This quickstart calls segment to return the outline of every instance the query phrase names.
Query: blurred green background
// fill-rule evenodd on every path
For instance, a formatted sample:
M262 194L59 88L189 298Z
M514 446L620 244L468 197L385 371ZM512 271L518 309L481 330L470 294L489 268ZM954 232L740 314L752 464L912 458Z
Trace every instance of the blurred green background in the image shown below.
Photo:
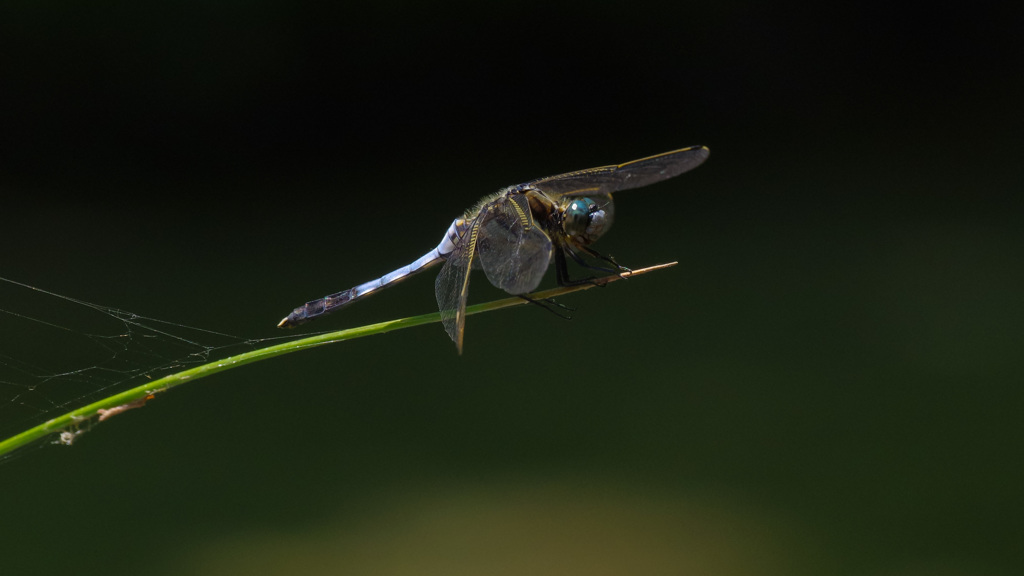
M0 574L708 574L979 575L1019 573L1024 562L1022 339L1024 132L1021 9L937 4L924 11L871 2L852 5L662 2L379 3L262 2L13 2L0 7L0 161L2 276L93 302L245 337L279 336L273 325L295 305L378 276L429 251L460 211L502 186L554 173L629 160L688 145L707 144L713 155L702 168L661 185L618 195L616 225L597 247L633 267L678 259L676 268L564 299L577 310L571 323L524 307L470 318L463 357L435 325L291 355L186 386L90 431L74 447L30 451L0 466ZM432 311L433 273L424 274L310 328L341 328ZM25 343L22 332L0 325L4 351ZM498 296L480 275L473 278L472 301Z

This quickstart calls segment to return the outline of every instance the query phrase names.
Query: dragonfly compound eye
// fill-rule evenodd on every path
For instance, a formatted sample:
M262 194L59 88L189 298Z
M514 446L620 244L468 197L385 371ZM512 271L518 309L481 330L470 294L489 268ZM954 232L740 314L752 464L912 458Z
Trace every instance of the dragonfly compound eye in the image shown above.
M579 198L571 201L563 213L563 229L568 236L573 237L585 235L591 222L591 208L596 205L588 198Z

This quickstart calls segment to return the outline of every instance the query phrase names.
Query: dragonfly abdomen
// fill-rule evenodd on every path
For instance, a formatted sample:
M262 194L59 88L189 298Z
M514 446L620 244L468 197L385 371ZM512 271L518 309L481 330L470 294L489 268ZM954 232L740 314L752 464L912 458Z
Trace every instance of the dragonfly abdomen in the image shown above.
M452 223L439 245L412 263L397 269L381 277L337 293L313 300L295 309L277 325L283 328L297 326L363 298L394 284L445 259L455 250L466 228L465 220L457 219Z

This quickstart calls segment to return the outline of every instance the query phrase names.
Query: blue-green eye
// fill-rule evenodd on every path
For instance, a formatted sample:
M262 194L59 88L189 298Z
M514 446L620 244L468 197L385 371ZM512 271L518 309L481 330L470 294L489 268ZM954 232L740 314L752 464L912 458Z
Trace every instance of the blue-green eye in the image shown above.
M563 228L567 235L572 236L579 236L585 233L590 223L590 217L591 211L594 206L594 202L588 198L578 198L571 201L563 213Z

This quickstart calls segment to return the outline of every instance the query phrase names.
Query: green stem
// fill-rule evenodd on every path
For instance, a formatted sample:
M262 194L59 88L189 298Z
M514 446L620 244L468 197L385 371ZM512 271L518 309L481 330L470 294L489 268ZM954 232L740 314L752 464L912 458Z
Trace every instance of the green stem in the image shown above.
M64 432L69 434L60 441L69 445L74 439L74 432L83 424L105 419L128 409L141 406L155 395L185 383L254 362L314 347L440 321L440 312L395 320L312 336L232 356L164 377L84 406L50 420L0 442L0 457L50 434ZM541 291L527 295L531 300L542 300L593 287L605 285L613 281L672 266L677 262L673 262L597 279L590 283ZM495 310L528 303L524 298L513 297L467 307L466 315Z

